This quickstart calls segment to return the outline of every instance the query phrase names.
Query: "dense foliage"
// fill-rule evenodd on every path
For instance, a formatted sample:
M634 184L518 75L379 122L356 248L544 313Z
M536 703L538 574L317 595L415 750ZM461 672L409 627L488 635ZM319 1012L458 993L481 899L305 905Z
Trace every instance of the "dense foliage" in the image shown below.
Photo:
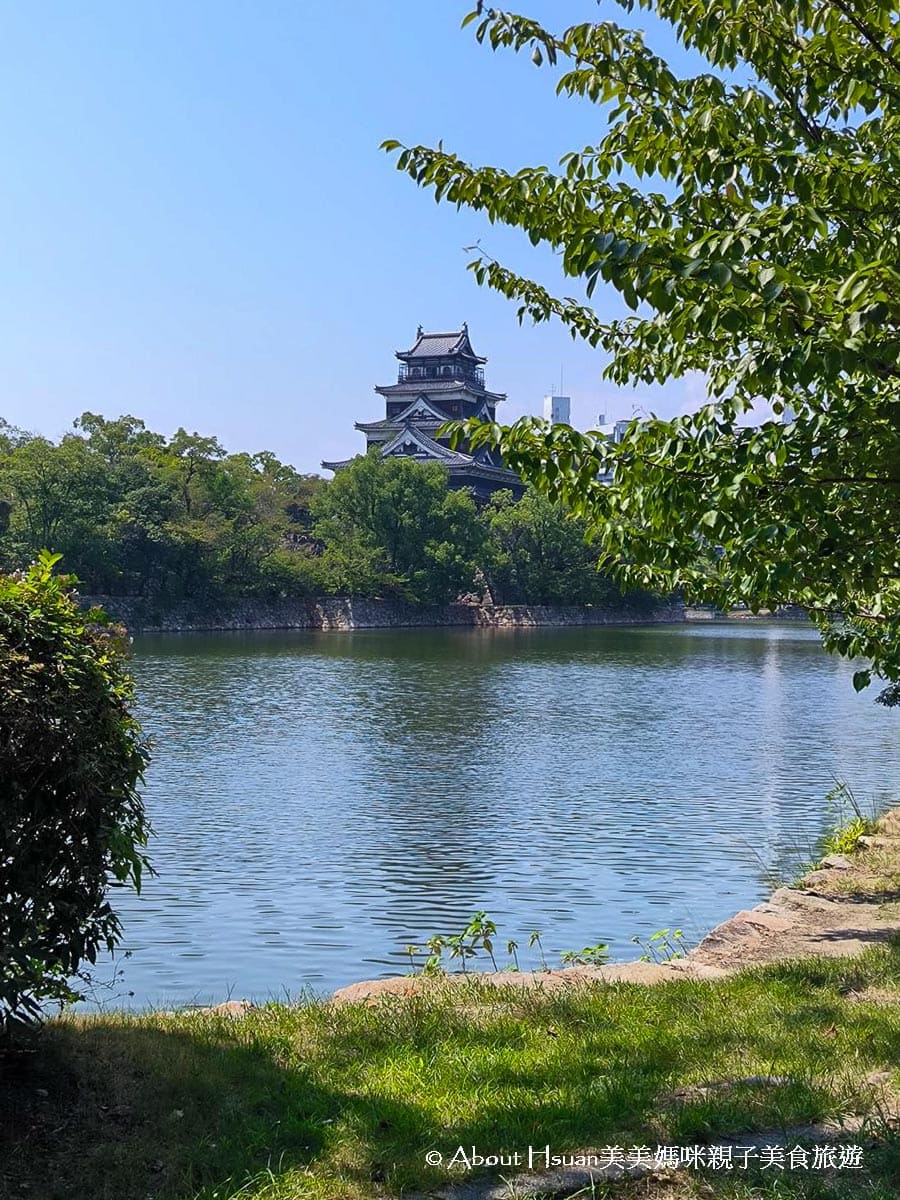
M446 471L438 464L420 464L408 458L381 459L377 454L360 457L351 467L340 472L322 494L316 507L316 532L324 542L321 577L328 591L338 593L363 590L372 594L385 589L416 602L441 603L473 589L485 534L470 492L449 490Z
M515 501L510 491L498 492L484 510L486 533L483 572L494 602L507 604L528 603L554 605L615 603L623 598L608 574L597 570L597 552L586 542L584 522L564 518L561 508L530 488L520 501Z
M707 67L684 79L646 45L643 34L610 21L584 23L557 34L526 18L480 5L468 17L480 42L530 53L536 64L558 68L557 92L599 105L605 133L598 143L564 155L557 171L539 165L515 172L472 165L446 149L384 143L402 169L442 200L479 210L558 252L565 274L582 280L588 301L600 281L614 287L634 316L607 318L579 298L563 298L485 255L471 264L477 279L520 303L520 316L559 320L605 354L605 376L621 384L660 383L692 371L705 374L711 402L692 415L633 424L621 443L529 421L468 434L502 448L509 464L581 514L626 579L725 606L742 601L754 609L790 601L809 607L830 649L872 661L853 681L864 688L873 674L889 682L885 700L900 699L900 234L897 221L900 150L900 6L888 0L618 0L623 10L651 9ZM597 479L612 470L612 487Z
M57 444L7 427L0 428L0 496L11 505L7 529L0 536L0 555L6 568L21 566L43 548L63 554L66 569L76 572L89 592L177 598L266 592L294 582L295 560L282 554L289 532L302 533L308 523L310 501L319 480L298 474L269 454L227 454L215 439L179 430L170 440L147 429L143 422L129 415L112 421L87 413L76 422L78 432L64 436Z
M113 948L121 926L106 897L109 883L140 886L148 827L137 789L147 757L146 743L129 709L132 694L119 637L79 608L69 593L69 579L52 575L53 557L46 555L25 573L0 577L0 896L0 1027L39 1016L41 1001L71 999L75 995L69 981L84 962L94 963L99 948Z
M597 572L597 553L584 544L585 525L567 518L560 506L532 493L516 506L505 492L479 512L468 490L452 491L440 465L362 455L332 481L298 473L271 454L227 454L215 439L180 431L167 440L130 415L113 421L86 413L58 443L0 426L0 536L0 567L18 570L45 548L63 555L65 568L77 574L87 595L150 597L161 607L187 598L201 604L244 596L302 596L326 594L395 597L421 604L444 603L486 587L497 602L594 603L621 598L607 576Z

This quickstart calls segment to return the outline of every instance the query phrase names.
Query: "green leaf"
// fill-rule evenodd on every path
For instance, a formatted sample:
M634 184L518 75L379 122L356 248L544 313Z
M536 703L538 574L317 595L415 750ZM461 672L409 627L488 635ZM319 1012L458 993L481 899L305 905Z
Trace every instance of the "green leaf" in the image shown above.
M872 675L870 670L860 670L853 673L852 681L854 689L859 692L870 686Z

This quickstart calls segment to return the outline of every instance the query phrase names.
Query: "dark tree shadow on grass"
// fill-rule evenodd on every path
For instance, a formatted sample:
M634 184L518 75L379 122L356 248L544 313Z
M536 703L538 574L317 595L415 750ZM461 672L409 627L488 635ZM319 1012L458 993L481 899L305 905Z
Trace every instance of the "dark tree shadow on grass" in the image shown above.
M316 1194L365 1196L447 1184L447 1175L422 1169L427 1149L451 1153L461 1144L491 1153L549 1143L560 1151L647 1143L676 1133L691 1141L713 1136L723 1107L668 1109L662 1099L675 1083L722 1052L724 1031L698 1009L694 1041L686 1046L662 1023L648 1031L618 1023L626 1010L584 999L526 1007L526 1012L475 1018L470 1011L397 1000L389 1011L257 1010L242 1020L215 1018L87 1021L54 1023L23 1045L0 1056L0 1197L4 1200L177 1200L235 1195L251 1177L270 1168L275 1177L305 1168L334 1179ZM813 1056L823 1022L832 1017L831 997L818 987L835 981L833 968L791 982L807 987L813 1027L799 1018L765 1032L761 1049L776 1062L787 1035L805 1057ZM900 1195L896 1147L886 1138L865 1177L872 1197ZM858 1016L870 1037L873 1066L900 1049L895 1015L869 1011ZM458 1112L435 1103L442 1087L428 1089L444 1055L470 1072L457 1086ZM766 1127L765 1095L734 1094L728 1115L731 1126ZM828 1094L810 1080L782 1098L786 1120L794 1110L827 1108ZM821 1182L788 1175L778 1183L785 1200L826 1195ZM520 1015L527 1015L527 1033L546 1045L546 1054L525 1053ZM704 993L679 984L670 996L701 1005ZM386 1083L394 1062L409 1080L408 1093ZM637 988L628 1002L639 1015L650 996ZM565 1021L586 1029L585 1036L566 1039ZM716 1195L729 1196L725 1182L713 1181Z
M335 1174L335 1195L342 1194L336 1173L343 1172L365 1196L377 1188L395 1192L422 1178L425 1151L476 1145L489 1150L543 1143L575 1147L590 1133L642 1126L673 1067L665 1050L598 1063L579 1063L567 1057L517 1064L514 1056L489 1068L491 1088L468 1117L449 1121L425 1105L371 1089L323 1088L291 1042L290 1024L253 1030L260 1015L238 1021L199 1022L188 1030L148 1023L108 1021L54 1023L0 1056L0 1198L12 1200L192 1200L196 1195L228 1197L268 1167L275 1175L306 1166ZM378 1027L352 1028L327 1029L329 1070L319 1073L341 1081L341 1064L404 1052L403 1038L381 1037ZM442 1037L445 1050L476 1051L482 1045L496 1052L515 1049L516 1035L472 1028L462 1017L449 1016L442 1029L429 1029L425 1042ZM447 1177L437 1168L431 1182L446 1185Z
M233 1040L224 1022L204 1036L135 1023L54 1023L0 1056L0 1196L5 1200L137 1200L192 1197L204 1187L232 1178L236 1187L271 1162L306 1163L322 1152L327 1123L339 1110L343 1100L312 1085L301 1070L283 1071L265 1050Z

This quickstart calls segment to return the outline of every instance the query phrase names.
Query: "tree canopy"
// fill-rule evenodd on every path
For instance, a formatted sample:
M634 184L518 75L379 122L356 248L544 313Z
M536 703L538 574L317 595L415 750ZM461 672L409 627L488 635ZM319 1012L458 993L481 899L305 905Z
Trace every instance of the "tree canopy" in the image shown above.
M567 515L560 505L549 500L532 487L517 502L510 491L497 492L483 512L487 534L482 561L484 574L493 602L507 604L526 603L552 605L618 603L623 599L609 575L598 570L597 554L586 541L584 523ZM645 593L643 599L654 599Z
M584 297L563 297L484 254L470 264L476 279L518 302L520 318L557 319L605 355L604 377L620 384L659 383L696 371L706 377L710 401L690 416L632 422L621 443L534 421L466 429L474 445L490 443L544 492L578 512L621 579L725 606L744 601L754 609L795 602L808 608L830 649L871 662L853 677L859 689L874 675L889 682L883 700L900 701L900 265L897 196L900 183L900 10L893 0L618 0L627 14L645 8L670 25L680 43L707 60L702 73L682 78L647 45L642 32L605 19L554 33L531 19L480 5L465 18L480 42L529 54L538 66L557 68L556 91L597 104L607 125L599 143L565 153L558 169L531 165L516 172L472 164L446 148L385 143L401 170L445 201L479 210L557 252L565 274L582 281ZM589 301L601 282L615 289L632 315L606 315Z
M361 456L337 475L315 504L316 531L323 541L322 579L330 592L373 594L386 592L414 602L439 604L454 600L459 593L472 590L485 535L472 496L467 490L451 491L445 470L438 463L422 464L408 458L381 459L377 451Z
M0 526L0 564L10 569L23 567L43 548L63 555L66 569L76 572L86 588L98 594L151 596L174 602L186 596L200 598L311 589L303 554L287 555L286 548L309 532L311 499L324 480L299 474L269 452L228 454L215 438L180 429L169 439L148 429L141 420L130 415L111 420L86 412L75 422L76 430L55 442L0 424L0 494L10 507L5 530Z
M187 600L203 607L248 596L288 598L330 594L398 598L420 605L452 602L462 593L481 592L487 579L495 600L507 603L618 604L623 599L608 575L598 571L598 553L585 545L585 525L533 492L515 506L508 492L479 511L468 490L452 490L443 467L403 458L357 457L331 481L299 473L268 451L228 453L216 438L180 429L168 439L129 414L112 420L86 412L58 442L0 425L0 569L23 570L44 548L62 555L65 568L78 576L86 594L103 597L134 596L151 601L158 612Z

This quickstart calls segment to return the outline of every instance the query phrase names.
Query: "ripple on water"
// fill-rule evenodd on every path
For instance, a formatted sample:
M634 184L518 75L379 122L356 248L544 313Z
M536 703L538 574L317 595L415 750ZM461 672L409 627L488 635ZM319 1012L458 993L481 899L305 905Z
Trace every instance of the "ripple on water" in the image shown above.
M824 826L823 796L841 776L863 801L889 799L900 759L893 716L852 691L849 667L823 654L813 633L800 625L746 625L539 631L503 634L448 630L338 635L299 633L142 638L135 644L140 714L155 743L145 795L156 833L150 851L159 876L146 882L141 898L118 894L132 956L122 961L120 989L133 990L135 1003L165 1003L331 989L359 977L405 969L404 946L436 932L453 932L479 907L498 923L501 943L514 936L526 961L528 932L539 927L548 953L603 940L618 957L632 953L631 936L678 924L696 935L767 893L767 877L809 851Z

